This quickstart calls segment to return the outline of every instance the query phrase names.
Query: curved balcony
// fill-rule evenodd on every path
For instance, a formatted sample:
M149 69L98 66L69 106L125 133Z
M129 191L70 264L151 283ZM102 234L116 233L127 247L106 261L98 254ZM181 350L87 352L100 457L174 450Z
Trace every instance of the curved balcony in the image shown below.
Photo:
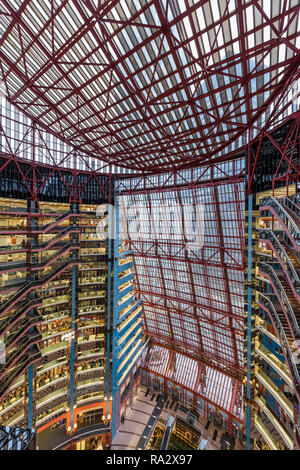
M64 395L66 396L68 392L67 385L67 379L65 376L65 380L61 380L60 382L56 382L55 384L50 384L42 390L38 389L36 393L36 399L37 409Z
M41 348L41 352L42 356L49 355L51 355L60 351L67 349L69 346L69 341L61 341L54 344Z
M36 362L40 360L40 352L35 343L32 348L24 353L20 361L14 368L9 370L9 374L4 374L0 381L0 400L7 393L10 388L14 383L25 371L29 365Z
M30 309L36 308L42 305L42 300L38 297L37 297L33 299L24 299L21 304L11 316L10 314L7 318L3 318L0 322L0 338L10 329L15 325L17 321L23 318L26 313L28 313Z
M17 427L21 427L22 426L22 422L24 419L24 406L23 409L18 411L18 412L12 414L3 424L6 426L13 427L11 426ZM17 425L18 423L18 426Z
M59 224L64 221L70 218L71 217L77 217L80 215L78 214L73 214L69 211L64 213L59 215L60 216L55 217L54 221L48 223L48 224L40 226L37 226L33 227L33 232L46 233L50 230L54 228Z
M297 272L283 245L280 242L272 230L259 230L259 241L268 244L271 249L275 254L285 273L287 279L293 291L295 296L300 300L300 280Z
M84 389L83 391L78 390L76 393L77 402L78 406L80 403L81 407L85 402L93 403L94 402L102 402L104 399L104 390L103 392L99 391L91 393L84 393Z
M61 257L67 253L71 250L81 248L78 246L73 246L70 242L66 242L62 248L54 253L54 254L46 258L42 261L34 263L32 263L32 270L34 271L43 269L50 265L50 264L58 258Z
M290 326L293 335L295 340L300 338L300 331L298 323L294 311L284 288L273 268L269 264L262 262L258 263L259 268L259 272L265 277L269 279L272 284L277 296L280 303L284 311L287 320Z
M53 247L52 249L57 249L58 245L62 246L66 243L59 244L60 240L61 240L68 235L74 233L80 233L80 232L70 225L71 226L64 227L57 235L57 236L45 242L37 244L36 246L32 248L31 252L38 252L43 250L47 250Z
M37 370L37 377L38 377L47 372L59 366L63 366L67 364L68 363L68 359L66 355L54 360L49 362L45 362L43 365L38 367Z
M105 340L105 335L103 334L93 334L88 336L86 335L78 338L77 344L80 345L84 344L95 343L95 344L101 342Z
M281 423L280 421L274 413L269 409L265 399L262 396L254 398L256 402L260 408L268 418L269 420L280 435L283 440L288 448L288 449L292 450L294 449L293 440L292 438Z
M297 194L293 196L287 196L282 199L283 204L285 205L288 210L293 214L290 214L294 217L296 217L296 224L298 219L300 223L300 211L299 194Z
M59 405L63 402L67 401L68 394L68 390L66 386L65 387L59 388L56 390L46 395L42 398L36 401L36 412L37 416L40 416L45 413L46 414L55 407Z
M9 299L5 301L0 304L1 316L5 314L8 311L19 301L27 294L32 290L41 287L45 284L52 280L64 271L68 267L75 264L79 264L78 258L69 258L58 266L52 271L42 278L34 281L29 281L22 285L20 289L13 293Z
M254 422L256 428L267 443L271 450L280 450L277 445L276 441L263 423L261 419L258 415L255 415Z
M103 377L99 377L97 378L93 378L86 380L78 380L77 383L77 390L79 391L81 395L87 393L91 393L98 390L103 388L104 391L104 389L105 381Z
M15 325L12 331L6 334L5 339L5 345L7 350L12 347L18 340L26 334L30 336L31 334L27 331L32 328L42 321L42 316L36 312L32 315L28 315L20 319Z
M66 412L67 407L67 403L64 399L64 397L62 397L58 404L57 404L49 409L51 410L47 409L45 411L41 410L39 410L40 414L37 415L37 419L36 423L37 427L40 427L45 424L50 420Z
M294 218L278 200L271 196L270 197L264 198L260 200L260 211L267 210L271 212L278 220L282 227L288 235L290 241L293 245L296 250L300 252L300 221Z
M56 377L51 380L50 378L40 379L39 381L39 385L36 390L37 398L38 399L43 397L38 395L41 394L46 391L47 393L47 389L52 387L61 388L63 383L68 381L68 376L66 372L65 373L59 376L54 376Z
M275 384L268 376L268 375L256 366L255 369L255 375L259 381L269 392L276 400L279 404L285 411L292 421L294 421L294 410L293 405L289 399L285 395Z
M104 357L105 356L105 352L104 348L92 348L94 349L82 350L78 351L77 360L79 361L83 360L87 360L90 358L100 357Z
M41 335L38 331L36 327L32 327L32 331L24 333L19 338L14 340L15 341L11 345L6 352L5 364L0 364L0 381L3 377L3 376L10 372L10 368L14 366L21 357L27 353L28 349L36 343L41 340Z
M256 341L255 346L255 351L265 362L269 364L286 383L292 388L293 388L293 384L292 379L289 372L288 367L273 354L272 355L271 351L262 344Z
M78 384L82 382L86 383L95 380L101 382L101 383L106 380L104 369L103 367L94 367L93 369L77 371L76 375L77 383Z
M21 411L24 413L24 393L23 395L19 395L7 400L8 401L1 404L0 413L0 421L2 425L5 425L18 416Z
M295 359L291 347L293 343L293 338L290 331L287 327L287 322L282 322L282 317L275 308L271 300L263 294L259 292L259 306L265 310L268 314L277 332L277 335L280 341L281 346L285 356L294 386L300 396L300 365L296 365Z

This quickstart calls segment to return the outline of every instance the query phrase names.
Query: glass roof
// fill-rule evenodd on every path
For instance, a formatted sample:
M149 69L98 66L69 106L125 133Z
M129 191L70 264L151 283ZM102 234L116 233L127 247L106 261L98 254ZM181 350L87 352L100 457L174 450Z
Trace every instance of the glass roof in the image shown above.
M169 173L141 178L122 179L117 183L118 204L120 208L120 218L129 221L126 236L133 250L135 273L135 289L143 300L145 333L162 346L170 347L236 376L243 370L244 307L244 179L243 175L244 159L223 163L200 173L198 169L182 172L175 182ZM202 235L198 245L188 247L187 240L193 240L192 234L201 231ZM197 219L198 226L192 226Z
M208 163L212 159L241 147L246 130L254 125L254 131L279 119L279 107L285 108L284 102L274 105L286 82L293 86L299 61L299 6L297 0L107 0L102 2L91 0L2 0L0 15L0 53L2 89L10 102L77 149L108 163L137 170L150 171Z

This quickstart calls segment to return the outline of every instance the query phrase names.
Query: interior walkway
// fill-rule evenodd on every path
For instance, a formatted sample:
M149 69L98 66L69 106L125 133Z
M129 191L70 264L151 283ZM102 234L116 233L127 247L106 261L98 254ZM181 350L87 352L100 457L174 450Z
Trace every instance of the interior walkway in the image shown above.
M180 403L175 402L171 410L168 408L163 408L155 412L155 408L160 408L161 404L155 401L159 393L155 393L155 398L151 401L153 393L151 392L145 397L146 387L142 386L140 391L135 400L133 406L125 420L125 423L120 425L119 431L116 435L112 443L111 450L126 450L141 449L148 439L147 425L150 424L149 431L152 431L152 427L155 421L152 417L153 413L157 415L161 419L166 421L169 413L186 419L186 413L180 409ZM201 416L195 423L195 428L201 431L203 439L210 440L207 450L221 450L221 441L222 436L226 431L222 428L214 425L212 421L206 430L208 419ZM234 450L242 450L242 445L236 437Z
M135 399L133 405L126 418L124 424L120 425L119 431L114 438L111 447L112 450L130 450L137 449L140 438L142 437L146 426L157 404L156 400L151 401L152 393L145 397L146 388L142 387Z

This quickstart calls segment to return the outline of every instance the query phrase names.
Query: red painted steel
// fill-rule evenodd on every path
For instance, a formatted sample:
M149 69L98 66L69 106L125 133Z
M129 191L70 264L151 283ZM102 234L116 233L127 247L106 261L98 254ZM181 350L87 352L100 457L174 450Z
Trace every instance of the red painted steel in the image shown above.
M74 0L71 4L64 0L58 5L52 0L46 4L33 0L22 1L18 7L7 0L2 0L0 23L3 33L0 42L0 73L8 100L45 128L88 155L108 163L137 170L162 172L167 169L189 167L210 162L213 157L227 159L232 151L232 145L251 128L256 127L258 132L266 130L280 118L280 113L290 105L282 98L280 106L270 107L298 77L299 51L296 45L299 10L296 4L280 0L273 2L268 12L259 0L244 2L240 0L215 1L203 0L129 2L116 0L101 2Z

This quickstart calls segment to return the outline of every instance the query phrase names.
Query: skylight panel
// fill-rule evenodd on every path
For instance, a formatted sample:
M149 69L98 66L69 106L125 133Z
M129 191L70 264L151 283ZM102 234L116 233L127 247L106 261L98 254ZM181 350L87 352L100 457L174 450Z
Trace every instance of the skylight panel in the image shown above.
M263 0L263 9L265 14L270 18L271 18L271 0Z
M232 39L236 39L239 35L238 27L237 22L237 18L235 14L234 16L230 17L230 23L231 33Z
M130 18L132 16L127 4L126 0L120 0L120 5L124 12L124 17L126 18Z
M246 31L252 31L254 27L254 12L253 8L255 8L251 5L249 5L244 12L244 24L246 24Z
M280 44L279 47L279 53L278 55L279 59L279 63L283 62L285 60L286 52L286 45L284 44Z
M239 41L235 41L232 46L233 46L233 50L235 54L239 54L240 52L240 41L238 40Z
M211 48L208 35L207 33L203 33L201 36L201 37L203 44L204 48L204 52L205 54L209 54L211 52Z

